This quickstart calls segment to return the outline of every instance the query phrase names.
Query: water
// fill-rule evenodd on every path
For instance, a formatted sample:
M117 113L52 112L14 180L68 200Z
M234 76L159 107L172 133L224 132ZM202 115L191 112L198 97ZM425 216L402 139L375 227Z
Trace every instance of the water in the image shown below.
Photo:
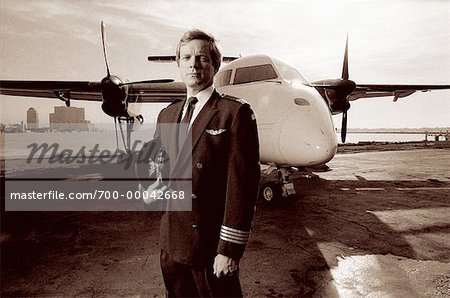
M425 140L425 134L423 133L416 134L408 133L347 133L346 143L371 142L419 142ZM340 143L342 143L340 133L336 133L336 136ZM428 139L430 141L433 139L429 136Z
M90 157L98 163L105 160L107 156L118 156L125 153L123 142L120 132L118 134L119 147L117 147L115 131L103 131L101 132L59 132L37 133L10 133L0 134L0 146L3 150L0 151L0 159L5 160L5 164L4 171L6 175L28 171L44 170L60 168L77 168L89 162L80 163L74 162L66 162L70 157L83 156ZM140 150L144 142L150 141L154 133L154 127L133 132L131 140L131 147L136 150ZM52 162L48 161L51 157L57 161Z
M96 151L108 150L114 152L117 147L115 131L107 131L105 132L95 132L91 133L83 132L65 132L43 133L11 133L3 134L4 138L4 150L2 158L7 159L27 158L30 154L34 144L40 145L45 144L52 145L57 143L58 149L58 153L65 149L72 150L76 153L84 146L86 152L93 150L97 147ZM132 145L136 141L136 146L141 147L142 143L152 139L154 130L143 130L133 134L131 141ZM123 148L123 141L119 132L118 134L119 148ZM53 151L49 150L46 154L49 154Z
M65 132L43 133L20 133L2 134L1 142L1 146L4 150L0 154L0 158L5 159L19 159L27 158L30 154L32 147L29 146L34 143L39 144L45 143L51 145L55 143L59 146L58 153L64 149L73 150L76 154L84 145L86 152L97 145L98 151L107 150L114 152L117 148L116 143L116 136L114 131L107 131L105 132L95 132L91 133L81 132ZM371 142L413 142L424 141L426 134L412 134L368 133L348 133L346 143ZM142 142L149 141L153 135L154 129L133 131L132 142L136 142L137 149L142 146ZM123 142L119 132L119 148L123 148ZM340 141L340 133L336 133L336 138ZM427 139L432 141L432 136ZM52 153L49 150L48 154Z

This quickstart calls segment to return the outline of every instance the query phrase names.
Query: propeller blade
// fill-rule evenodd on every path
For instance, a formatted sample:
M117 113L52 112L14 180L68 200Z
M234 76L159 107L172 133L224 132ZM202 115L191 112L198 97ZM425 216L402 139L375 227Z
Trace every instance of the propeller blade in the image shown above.
M347 35L346 44L345 48L344 59L343 63L342 76L341 78L347 80L349 79L348 61L348 33Z
M106 47L105 42L106 44L105 27L104 23L105 22L101 21L101 31L102 41L104 57L107 70L107 74L108 78L110 76L110 72L108 63Z
M341 134L341 139L342 143L345 143L346 139L347 129L347 111L345 111L344 110L342 119Z
M120 84L120 86L129 85L137 84L152 83L169 83L174 82L174 79L154 79L150 80L139 81L131 82L127 82Z

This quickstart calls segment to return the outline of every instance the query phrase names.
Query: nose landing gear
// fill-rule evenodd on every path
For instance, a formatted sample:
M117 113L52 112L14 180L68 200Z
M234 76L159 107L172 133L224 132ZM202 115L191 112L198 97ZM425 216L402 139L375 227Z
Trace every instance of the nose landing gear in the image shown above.
M292 167L276 167L277 173L277 181L271 181L264 183L261 189L261 194L263 198L266 202L272 202L282 197L287 197L296 194L293 182L289 178L292 172L294 171Z

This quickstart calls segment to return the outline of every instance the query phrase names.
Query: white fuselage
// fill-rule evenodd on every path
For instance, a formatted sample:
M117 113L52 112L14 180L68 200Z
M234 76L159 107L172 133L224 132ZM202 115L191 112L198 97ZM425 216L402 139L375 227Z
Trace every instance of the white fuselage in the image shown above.
M300 76L296 70L280 61L266 56L250 56L233 61L221 69L216 77L216 86L219 92L242 98L250 104L255 113L259 133L261 162L282 167L287 166L311 166L323 164L332 159L337 149L337 141L334 127L328 105L315 88L311 86Z

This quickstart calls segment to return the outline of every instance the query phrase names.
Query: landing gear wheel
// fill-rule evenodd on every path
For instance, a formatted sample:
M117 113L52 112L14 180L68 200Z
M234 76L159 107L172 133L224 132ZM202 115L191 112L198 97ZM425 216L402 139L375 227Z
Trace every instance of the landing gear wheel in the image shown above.
M267 202L272 202L275 200L279 199L281 195L281 187L278 183L272 182L267 182L262 186L262 190L261 192L263 199Z

